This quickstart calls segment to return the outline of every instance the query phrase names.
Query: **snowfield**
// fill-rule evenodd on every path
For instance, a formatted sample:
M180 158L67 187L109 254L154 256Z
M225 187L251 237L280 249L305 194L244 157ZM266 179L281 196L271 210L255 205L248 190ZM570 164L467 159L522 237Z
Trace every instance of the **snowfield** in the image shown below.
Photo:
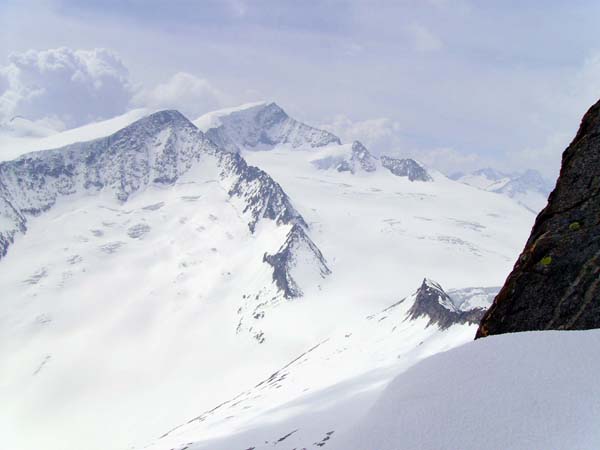
M20 154L53 138L66 145L81 137L99 139L90 143L26 156L0 166L0 240L6 244L6 256L0 258L0 431L4 445L12 450L107 450L184 448L189 441L206 450L244 450L280 440L277 448L320 448L341 440L343 428L358 422L393 377L431 355L459 346L473 338L476 326L462 323L441 329L426 317L408 318L415 291L429 277L449 291L456 309L487 306L522 248L535 216L509 198L459 183L410 161L382 161L357 144L340 144L335 136L291 119L277 105L260 103L217 113L195 122L219 128L211 133L239 152L226 153L211 142L179 113L166 111L134 123L138 111L107 122L50 136L0 154ZM327 158L335 159L332 165L314 164Z
M492 450L530 450L536 448L560 450L596 450L600 442L600 391L597 375L600 369L600 361L595 357L600 344L600 330L559 332L553 331L518 333L485 338L430 357L396 376L383 390L377 382L381 375L373 372L286 406L295 415L285 418L280 410L274 410L252 429L227 438L176 446L175 450L216 450L315 449L322 448L334 450L479 450L483 447Z

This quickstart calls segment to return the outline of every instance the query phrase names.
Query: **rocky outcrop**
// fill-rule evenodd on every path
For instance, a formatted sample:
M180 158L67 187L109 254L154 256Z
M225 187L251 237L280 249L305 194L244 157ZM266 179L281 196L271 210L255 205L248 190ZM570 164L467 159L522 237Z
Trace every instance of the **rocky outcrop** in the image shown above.
M290 230L284 243L274 255L264 254L264 261L273 267L273 281L286 298L290 299L302 296L303 292L299 285L307 285L307 281L317 283L331 273L326 261L319 249L309 237L302 226L296 224Z
M411 181L425 181L423 182L433 181L433 178L429 174L426 169L414 160L412 159L399 159L383 155L380 158L382 166L389 170L393 174L400 177L407 177Z
M306 222L293 206L289 198L280 185L264 171L254 166L250 166L239 154L235 154L223 152L219 155L223 176L232 181L228 191L229 196L242 199L243 213L247 215L249 229L254 232L257 223L264 218L271 219L279 225L284 224L298 224L308 228Z
M424 279L422 284L418 290L413 294L414 300L413 304L408 312L408 318L414 320L424 316L429 319L427 326L436 325L442 330L446 329L455 324L475 324L479 322L485 311L485 308L475 308L463 310L456 306L455 302L442 288L439 284L434 281L428 279Z
M547 206L538 216L529 238L505 284L481 322L476 338L517 331L558 329L563 330L587 329L600 327L600 101L585 114L576 137L563 154L561 171L555 189L550 195Z

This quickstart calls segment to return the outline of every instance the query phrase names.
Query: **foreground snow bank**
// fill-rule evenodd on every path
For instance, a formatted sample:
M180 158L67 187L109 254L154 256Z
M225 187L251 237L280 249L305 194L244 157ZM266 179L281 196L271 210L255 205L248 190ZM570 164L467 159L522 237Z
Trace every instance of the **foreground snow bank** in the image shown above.
M600 448L600 330L559 332L554 331L517 333L485 338L428 358L400 375L382 392L380 399L352 431L339 440L333 440L332 448L348 450L413 450L472 450L530 450L535 448L591 450Z
M379 387L385 374L376 371L339 384L268 412L248 423L245 430L215 439L197 440L201 435L180 435L171 440L160 440L148 448L159 450L265 450L275 448L279 450L433 450L526 450L542 449L563 450L597 450L600 446L600 357L600 330L583 331L551 331L508 334L485 338L427 358L401 373L386 387Z

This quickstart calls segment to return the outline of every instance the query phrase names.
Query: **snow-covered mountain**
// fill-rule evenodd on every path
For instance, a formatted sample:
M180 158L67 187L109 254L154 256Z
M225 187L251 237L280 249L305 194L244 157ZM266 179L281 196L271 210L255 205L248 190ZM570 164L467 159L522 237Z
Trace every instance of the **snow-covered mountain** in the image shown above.
M424 279L423 283L415 295L414 303L408 313L408 317L413 320L423 316L429 318L428 325L438 324L441 329L445 329L455 324L478 324L490 303L482 307L478 307L467 309L463 309L469 302L463 302L457 303L446 293L438 283L428 279Z
M262 150L269 149L278 144L289 144L293 149L305 146L314 148L340 142L338 137L326 131L311 127L290 117L275 103L260 102L241 106L242 107L223 110L207 114L196 120L195 124L201 129L206 131L208 137L220 147L232 152L238 152L244 149Z
M411 181L433 181L425 168L413 159L401 159L383 155L379 158L372 155L364 145L358 141L343 145L338 137L324 130L317 129L301 123L289 117L277 104L262 102L239 106L238 108L231 108L205 114L194 121L195 125L204 132L216 144L232 152L271 150L276 149L313 150L311 161L316 168L323 170L335 170L354 174L358 172L374 172L379 169L386 169L393 174L400 177L406 177Z
M535 213L539 212L546 204L548 196L553 187L553 185L544 179L538 171L529 169L521 173L504 173L491 168L484 168L468 174L458 173L449 176L454 180L485 190L508 196Z
M533 215L507 198L459 183L410 161L377 159L360 143L344 144L326 132L296 122L274 105L264 104L213 113L217 126L200 130L176 111L163 111L130 123L130 116L77 131L95 140L28 154L0 164L0 230L4 251L0 263L0 398L1 434L9 448L80 449L170 448L187 442L221 438L286 417L293 418L313 401L319 405L379 390L399 371L432 354L458 345L474 337L475 326L464 313L488 305L493 288L503 281L533 221ZM420 298L430 302L410 315L409 311ZM212 134L237 147L222 148ZM229 134L226 124L243 123ZM424 275L439 281L423 286ZM128 123L118 131L110 128L120 121ZM229 115L247 118L236 123Z

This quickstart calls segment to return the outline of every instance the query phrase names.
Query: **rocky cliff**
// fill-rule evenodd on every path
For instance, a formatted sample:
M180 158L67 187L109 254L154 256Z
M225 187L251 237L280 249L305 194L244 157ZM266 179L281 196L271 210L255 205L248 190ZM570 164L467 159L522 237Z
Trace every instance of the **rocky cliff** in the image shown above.
M555 188L549 198L547 206L538 216L524 250L518 259L504 286L483 318L475 338L517 331L559 329L566 330L600 328L600 101L584 115L579 131L563 155L561 172Z

